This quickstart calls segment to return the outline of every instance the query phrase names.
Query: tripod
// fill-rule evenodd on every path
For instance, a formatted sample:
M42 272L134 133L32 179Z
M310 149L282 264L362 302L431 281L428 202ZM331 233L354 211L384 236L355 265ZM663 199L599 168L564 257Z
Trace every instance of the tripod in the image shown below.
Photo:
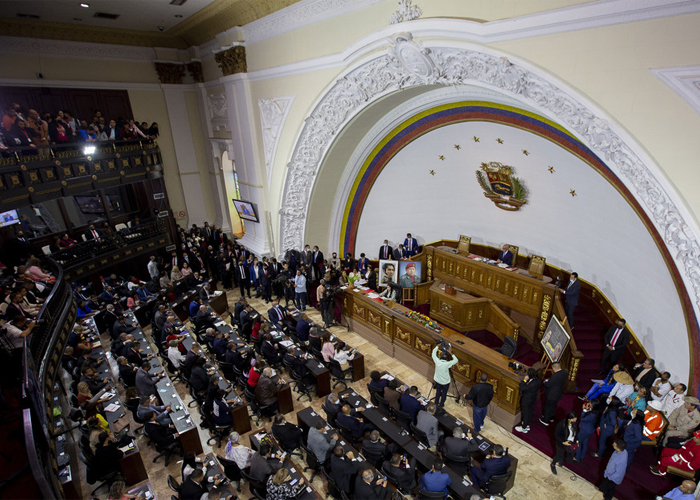
M448 385L448 389L447 398L451 397L455 399L456 403L459 404L461 398L455 379L450 369L449 373L451 382ZM436 387L436 382L434 381L431 385L427 400L430 400L433 391ZM453 387L456 394L456 396L449 394L449 390ZM437 393L436 395L436 405L437 403Z

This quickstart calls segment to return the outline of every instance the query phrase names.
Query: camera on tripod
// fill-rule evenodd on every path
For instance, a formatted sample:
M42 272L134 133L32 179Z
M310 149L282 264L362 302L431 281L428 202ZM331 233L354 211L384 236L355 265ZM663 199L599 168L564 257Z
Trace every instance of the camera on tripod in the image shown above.
M444 339L441 339L438 343L439 348L440 352L440 357L443 359L448 359L448 360L452 358L452 356L449 351L451 344Z

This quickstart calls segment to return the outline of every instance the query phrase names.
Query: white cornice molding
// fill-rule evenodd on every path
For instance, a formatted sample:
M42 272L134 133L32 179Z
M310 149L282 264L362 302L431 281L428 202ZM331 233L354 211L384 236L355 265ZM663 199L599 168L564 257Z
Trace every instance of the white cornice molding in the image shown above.
M0 53L9 54L31 55L45 57L49 56L59 58L93 59L135 61L153 61L156 57L155 48L108 44L67 41L17 37L0 36Z
M0 86L44 87L92 89L109 89L132 90L163 90L163 85L159 83L141 83L119 82L84 81L68 80L36 79L22 79L0 78ZM181 85L178 87L193 87L188 90L194 90L194 84L190 85Z
M694 66L670 68L653 69L649 71L670 87L686 101L696 112L700 113L700 65Z

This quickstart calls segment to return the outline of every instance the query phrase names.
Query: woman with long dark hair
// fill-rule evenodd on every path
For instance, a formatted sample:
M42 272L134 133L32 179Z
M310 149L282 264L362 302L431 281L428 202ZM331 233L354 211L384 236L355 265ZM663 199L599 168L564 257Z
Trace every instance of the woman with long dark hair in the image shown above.
M550 466L553 473L557 474L556 465L563 466L564 461L571 461L577 441L578 427L577 423L578 417L574 412L569 412L566 417L558 423L555 429L555 438L556 452L553 460Z

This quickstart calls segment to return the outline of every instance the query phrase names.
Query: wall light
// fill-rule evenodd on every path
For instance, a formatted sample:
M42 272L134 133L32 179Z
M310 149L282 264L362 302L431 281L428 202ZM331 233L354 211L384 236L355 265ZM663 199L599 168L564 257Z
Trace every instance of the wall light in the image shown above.
M96 147L94 146L87 146L83 148L84 155L89 155L93 154L96 150Z
M89 4L87 3L79 3L80 7L85 8L89 8Z

